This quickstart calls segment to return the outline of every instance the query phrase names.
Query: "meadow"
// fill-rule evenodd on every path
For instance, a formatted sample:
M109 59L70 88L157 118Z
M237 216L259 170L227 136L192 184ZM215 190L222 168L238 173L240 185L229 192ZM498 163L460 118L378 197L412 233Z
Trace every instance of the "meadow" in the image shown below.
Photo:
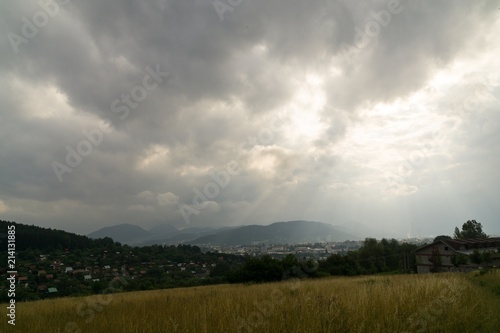
M297 280L265 284L225 285L185 288L55 299L22 303L16 305L16 326L7 325L6 316L0 325L2 332L63 332L67 333L92 332L191 332L195 333L212 332L257 332L261 333L296 332L462 332L500 332L500 275L497 269L495 273L479 274L443 273L439 274L345 277L338 277L310 280Z

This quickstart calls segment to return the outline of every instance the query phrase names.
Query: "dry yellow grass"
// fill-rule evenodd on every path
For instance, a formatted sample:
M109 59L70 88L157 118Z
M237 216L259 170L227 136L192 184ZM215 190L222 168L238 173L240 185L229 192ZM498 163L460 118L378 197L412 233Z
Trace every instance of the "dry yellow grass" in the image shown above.
M115 294L78 298L66 298L18 304L15 329L3 320L2 331L13 332L174 332L256 332L260 333L297 332L371 332L500 332L500 298L489 290L471 282L469 277L462 274L434 274L428 275L370 276L347 278L330 278L318 280L296 281L257 285L225 285ZM500 283L500 274L488 278Z

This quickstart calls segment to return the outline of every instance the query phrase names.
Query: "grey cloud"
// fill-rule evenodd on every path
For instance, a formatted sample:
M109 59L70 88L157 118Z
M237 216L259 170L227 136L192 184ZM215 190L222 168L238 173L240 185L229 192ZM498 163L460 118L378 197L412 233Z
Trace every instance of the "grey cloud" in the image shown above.
M499 182L493 170L498 165L496 115L498 102L489 101L484 110L448 132L438 151L404 180L419 191L403 198L388 197L386 207L380 200L384 170L371 159L379 153L379 146L360 147L353 137L362 128L367 136L378 126L388 128L405 121L404 117L365 117L378 104L404 100L427 85L436 72L471 54L485 54L498 45L488 45L490 30L498 15L495 1L431 4L401 1L403 9L351 62L344 57L342 43L353 43L357 27L363 29L372 12L386 8L387 1L353 3L346 1L245 1L220 20L211 1L84 1L60 5L60 10L16 55L6 34L10 31L21 34L22 16L30 18L41 7L35 2L22 3L9 0L0 4L1 22L0 101L0 197L5 218L84 232L123 221L150 226L164 221L184 225L173 198L180 204L191 204L195 188L201 189L212 180L210 172L223 170L233 160L242 168L206 209L193 219L193 225L234 225L303 218L338 223L353 219L370 220L384 229L394 227L389 220L406 216L398 204L408 199L413 207L407 222L441 217L449 226L463 215L446 214L432 207L433 200L451 187L443 187L433 193L429 190L442 176L453 183L462 203L469 194L485 193L484 202L488 204L498 191L491 186ZM81 131L95 129L106 117L111 121L112 133L103 133L103 139L60 183L51 165L53 161L65 163L67 145L75 149L85 137ZM142 84L148 67L158 66L171 74L123 119L110 108L113 101ZM257 138L274 117L298 117L294 123L308 122L299 114L316 113L323 128L309 142L288 118L268 142ZM298 115L287 113L296 95L308 89L306 76L319 75L326 100L324 107L314 110L314 101L306 101ZM393 143L385 146L405 154L420 143L420 133L408 136L408 128L423 129L428 123L413 126L411 113ZM467 89L462 83L445 96L435 99L428 107L443 106L462 98ZM440 108L432 113L453 121L452 117ZM490 221L497 211L490 209L483 219ZM149 192L154 200L145 199L137 194ZM486 207L476 202L470 209Z

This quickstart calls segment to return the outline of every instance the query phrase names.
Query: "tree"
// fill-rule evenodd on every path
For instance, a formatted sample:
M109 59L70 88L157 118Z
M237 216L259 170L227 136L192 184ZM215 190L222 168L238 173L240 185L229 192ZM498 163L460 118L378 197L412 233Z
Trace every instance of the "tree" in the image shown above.
M226 276L231 269L230 265L225 261L218 263L215 267L210 270L210 277L222 277Z
M480 252L479 252L476 248L470 256L470 258L471 262L472 262L479 265L482 263L483 259L483 258Z
M487 263L485 264L490 264L492 262L491 253L488 251L482 253L482 262Z
M433 241L433 243L437 241L442 240L453 239L449 236L445 235L440 235L436 237L435 238Z
M282 279L284 271L283 270L282 263L278 260L271 258L268 254L260 258L253 258L246 261L243 266L238 269L230 271L227 276L229 282L235 283L242 282L265 282L278 281Z
M451 261L454 266L457 267L464 265L466 265L468 262L468 258L466 255L462 254L458 253L460 254L456 254L451 257Z
M344 257L338 254L333 254L326 259L319 262L319 270L325 273L332 275L346 275L351 276L360 274L360 268L357 264L358 256L357 258L357 253L353 251L349 251Z
M460 232L457 226L455 229L454 236L455 239L474 238L487 238L488 236L483 232L481 223L480 223L475 220L469 220L463 224L462 229Z

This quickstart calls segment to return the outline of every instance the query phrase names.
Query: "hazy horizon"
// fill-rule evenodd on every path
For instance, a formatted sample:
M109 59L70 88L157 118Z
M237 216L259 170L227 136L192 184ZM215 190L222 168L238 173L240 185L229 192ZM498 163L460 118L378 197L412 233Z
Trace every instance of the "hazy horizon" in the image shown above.
M469 219L478 220L487 234L500 234L500 173L500 89L500 46L498 1L458 1L453 4L406 1L349 2L345 1L254 1L154 0L140 3L115 1L59 1L51 5L8 0L0 3L0 88L0 219L86 234L105 227L128 222L148 229L166 222L179 228L268 224L279 221L306 220L338 225L354 221L391 237L449 235Z
M358 227L365 228L368 226L355 221L351 221L341 224L335 224L319 221L304 221L307 222L317 222L327 224L337 228L341 231L352 235L358 237L358 239L371 238L381 239L384 238L388 239L392 238L399 239L421 238L419 239L432 238L441 235L447 235L453 238L453 232L448 232L439 234L419 234L408 232L407 234L387 233L373 229L357 229ZM178 231L187 230L193 227L187 226L181 226L180 229L178 224L161 223L150 227L146 227L136 224L124 222L122 223L112 225L108 225L86 232L77 232L61 228L61 230L87 236L102 229L124 225L131 225L140 227L147 231L151 231L160 226L170 225L176 227ZM292 221L277 221L266 224L245 224L234 226L215 225L206 227L215 230L230 227L234 228L243 227L254 225L258 225L267 226L276 223L284 223L298 221L297 219ZM500 234L485 232L491 237L500 237ZM168 234L164 234L160 235L165 238ZM461 230L461 224L456 226ZM21 223L17 221L10 221L12 222ZM194 227L195 228L204 228L202 227ZM345 239L348 240L356 240L354 239ZM351 222L355 225L350 225Z

